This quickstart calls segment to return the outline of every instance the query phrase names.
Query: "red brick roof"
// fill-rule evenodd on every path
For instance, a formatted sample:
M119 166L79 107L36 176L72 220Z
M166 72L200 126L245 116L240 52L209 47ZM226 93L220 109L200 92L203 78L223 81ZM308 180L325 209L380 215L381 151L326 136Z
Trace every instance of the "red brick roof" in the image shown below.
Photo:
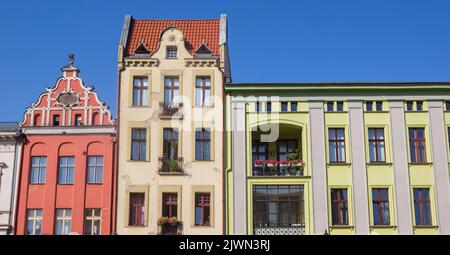
M129 36L126 51L129 55L133 55L137 47L143 42L150 52L154 52L158 45L161 33L164 29L172 25L181 30L184 34L186 47L190 52L191 54L202 45L203 41L211 49L212 55L219 56L219 45L220 23L220 19L208 19L204 20L133 20L130 27Z

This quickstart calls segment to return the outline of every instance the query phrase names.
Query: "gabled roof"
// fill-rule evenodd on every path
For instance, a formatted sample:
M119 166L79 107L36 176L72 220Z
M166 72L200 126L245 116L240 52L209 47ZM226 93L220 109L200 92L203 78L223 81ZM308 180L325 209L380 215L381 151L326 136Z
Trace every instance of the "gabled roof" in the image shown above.
M128 37L126 41L125 51L126 55L134 55L137 48L143 43L152 54L157 49L161 34L167 27L175 27L181 30L184 34L186 47L193 56L196 50L205 42L211 50L213 56L219 56L220 24L220 19L188 20L153 20L141 19L135 20L131 18L129 26Z

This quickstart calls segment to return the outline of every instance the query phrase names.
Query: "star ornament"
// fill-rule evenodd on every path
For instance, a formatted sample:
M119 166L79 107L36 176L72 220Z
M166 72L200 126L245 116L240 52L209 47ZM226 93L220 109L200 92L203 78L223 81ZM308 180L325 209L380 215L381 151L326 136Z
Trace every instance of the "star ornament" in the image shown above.
M176 36L175 35L171 35L170 34L169 39L170 42L174 42L176 40Z

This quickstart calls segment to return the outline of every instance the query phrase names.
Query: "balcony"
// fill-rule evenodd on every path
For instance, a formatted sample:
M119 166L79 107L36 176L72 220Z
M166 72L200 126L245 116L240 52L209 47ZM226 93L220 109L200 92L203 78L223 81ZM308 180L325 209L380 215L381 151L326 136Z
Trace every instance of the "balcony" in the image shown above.
M253 234L256 235L304 235L305 233L305 225L303 224L291 224L293 225L285 226L254 226L253 229Z
M252 176L294 176L298 177L300 176L304 176L304 169L305 163L301 160L254 160L252 166Z
M158 234L161 235L182 235L183 227L182 221L178 221L176 217L169 218L167 217L161 217L158 221L158 228L159 226Z
M162 175L180 175L184 174L183 167L183 163L184 161L182 157L178 157L177 159L171 159L164 157L160 157L159 160L159 174Z
M175 118L179 119L183 118L183 114L181 110L181 109L183 105L184 104L180 103L177 105L168 105L164 103L160 103L160 111L159 115L161 119L171 119Z

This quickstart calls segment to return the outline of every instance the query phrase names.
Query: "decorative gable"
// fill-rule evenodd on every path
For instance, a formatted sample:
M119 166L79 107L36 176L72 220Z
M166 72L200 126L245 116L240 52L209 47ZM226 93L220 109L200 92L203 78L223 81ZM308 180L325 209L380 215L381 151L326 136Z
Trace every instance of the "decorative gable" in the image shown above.
M24 120L19 124L23 127L38 127L61 126L110 126L115 124L108 106L104 102L100 101L98 96L93 87L89 86L85 86L82 79L78 77L79 69L74 66L74 56L70 55L70 64L61 69L63 72L63 77L59 78L53 88L47 88L47 91L40 95L37 102L33 103L27 109L24 115Z

